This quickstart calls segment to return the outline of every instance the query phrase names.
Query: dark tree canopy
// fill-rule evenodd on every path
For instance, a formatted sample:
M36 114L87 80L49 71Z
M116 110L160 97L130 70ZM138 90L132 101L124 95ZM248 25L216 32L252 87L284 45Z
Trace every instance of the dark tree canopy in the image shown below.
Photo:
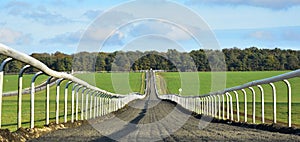
M58 52L53 54L43 53L34 53L30 55L39 60L45 64L50 68L59 71L71 72L72 70L77 71L134 71L151 69L173 71L209 71L213 68L222 66L222 58L215 58L220 56L224 56L227 67L223 67L229 71L258 71L281 70L295 70L300 68L300 51L292 50L285 50L277 48L273 49L261 49L254 47L250 48L242 49L237 48L223 49L222 51L212 50L194 50L188 53L184 52L179 52L173 49L170 49L166 52L148 51L144 52L136 51L129 51L125 52L121 51L117 51L112 53L103 53L105 52L93 53L83 52L70 55ZM20 68L25 65L17 60L7 64L6 71L14 73L19 72ZM1 55L0 60L4 60L6 56ZM31 69L28 71L36 71L36 69Z

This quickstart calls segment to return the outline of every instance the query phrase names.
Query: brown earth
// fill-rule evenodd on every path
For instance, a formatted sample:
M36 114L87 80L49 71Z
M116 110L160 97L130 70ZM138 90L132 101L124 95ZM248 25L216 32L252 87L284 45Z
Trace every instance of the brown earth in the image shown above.
M168 94L167 91L166 87L167 89L167 87L166 83L164 79L161 75L156 75L157 80L156 84L158 81L157 87L159 94Z

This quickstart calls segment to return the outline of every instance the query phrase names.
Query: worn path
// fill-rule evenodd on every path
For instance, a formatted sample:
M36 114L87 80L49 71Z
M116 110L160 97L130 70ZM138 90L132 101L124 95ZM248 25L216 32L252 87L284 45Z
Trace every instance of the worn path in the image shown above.
M162 101L157 98L156 90L155 90L153 74L150 74L147 85L146 97L142 100L138 100L130 103L128 107L113 114L108 115L94 120L90 120L89 124L78 127L55 131L36 139L30 141L106 141L152 141L300 141L300 136L270 132L248 128L233 126L228 124L214 123L209 123L203 119L196 118L190 115L190 112L184 110L175 104L166 101Z

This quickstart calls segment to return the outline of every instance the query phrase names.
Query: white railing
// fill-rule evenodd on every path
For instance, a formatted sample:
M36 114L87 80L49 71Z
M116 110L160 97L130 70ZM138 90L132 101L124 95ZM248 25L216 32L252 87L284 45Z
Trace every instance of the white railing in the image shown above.
M0 67L0 129L2 122L2 102L3 88L4 68L6 64L13 60L21 61L26 64L19 72L18 89L18 99L17 103L18 107L17 124L17 128L21 127L22 121L22 78L23 74L27 69L31 67L41 70L32 77L31 85L30 98L30 127L33 128L35 120L34 119L35 110L34 106L35 94L35 81L39 75L45 74L49 76L46 83L46 96L45 100L46 105L45 112L45 125L48 125L50 121L49 115L50 111L50 83L53 78L57 78L56 87L56 123L59 123L60 89L61 83L64 81L68 81L64 87L64 122L67 122L68 118L68 97L71 93L71 115L70 121L72 122L79 119L78 116L79 112L81 113L81 120L85 120L94 118L108 114L122 108L131 101L137 99L142 99L144 95L131 94L127 95L115 94L101 89L91 85L84 81L70 74L55 71L49 68L44 64L36 59L25 54L12 49L5 45L0 43L0 54L10 57L3 61ZM69 94L68 89L71 85L73 90ZM81 89L81 99L78 97ZM79 105L81 102L81 109L79 110Z
M256 115L255 117L256 109L256 100L255 98L257 93L253 87L257 87L259 90L261 98L261 123L265 123L265 110L264 87L261 85L268 85L272 88L273 106L273 123L277 123L277 108L276 104L277 104L276 100L277 96L276 87L274 84L276 82L284 82L287 87L287 92L286 94L288 99L287 104L288 108L287 117L288 128L292 126L292 90L291 85L288 79L300 77L300 69L295 71L290 72L280 75L264 79L254 81L238 86L215 92L210 93L205 95L197 96L190 96L168 95L162 95L158 96L162 99L165 99L173 101L177 103L185 108L195 112L199 114L211 116L220 119L240 122L240 113L239 96L238 91L241 91L244 98L244 122L247 122L248 115L247 114L247 91L244 89L248 89L251 91L252 99L252 123L256 123ZM236 111L236 120L234 120L234 113L232 96L231 92L235 95L236 101L235 99Z

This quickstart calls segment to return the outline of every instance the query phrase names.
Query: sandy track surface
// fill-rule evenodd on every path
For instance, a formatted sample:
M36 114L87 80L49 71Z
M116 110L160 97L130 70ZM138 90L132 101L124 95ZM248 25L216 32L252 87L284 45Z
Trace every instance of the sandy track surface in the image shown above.
M135 101L130 103L129 106L112 114L89 121L89 124L83 125L78 127L55 131L47 134L39 138L30 141L106 141L166 141L300 141L300 136L294 135L277 133L243 127L239 127L221 123L209 123L204 117L198 118L191 116L191 112L185 110L173 103L166 101L158 100L154 85L153 74L150 74L147 84L148 89L147 90L145 99Z

